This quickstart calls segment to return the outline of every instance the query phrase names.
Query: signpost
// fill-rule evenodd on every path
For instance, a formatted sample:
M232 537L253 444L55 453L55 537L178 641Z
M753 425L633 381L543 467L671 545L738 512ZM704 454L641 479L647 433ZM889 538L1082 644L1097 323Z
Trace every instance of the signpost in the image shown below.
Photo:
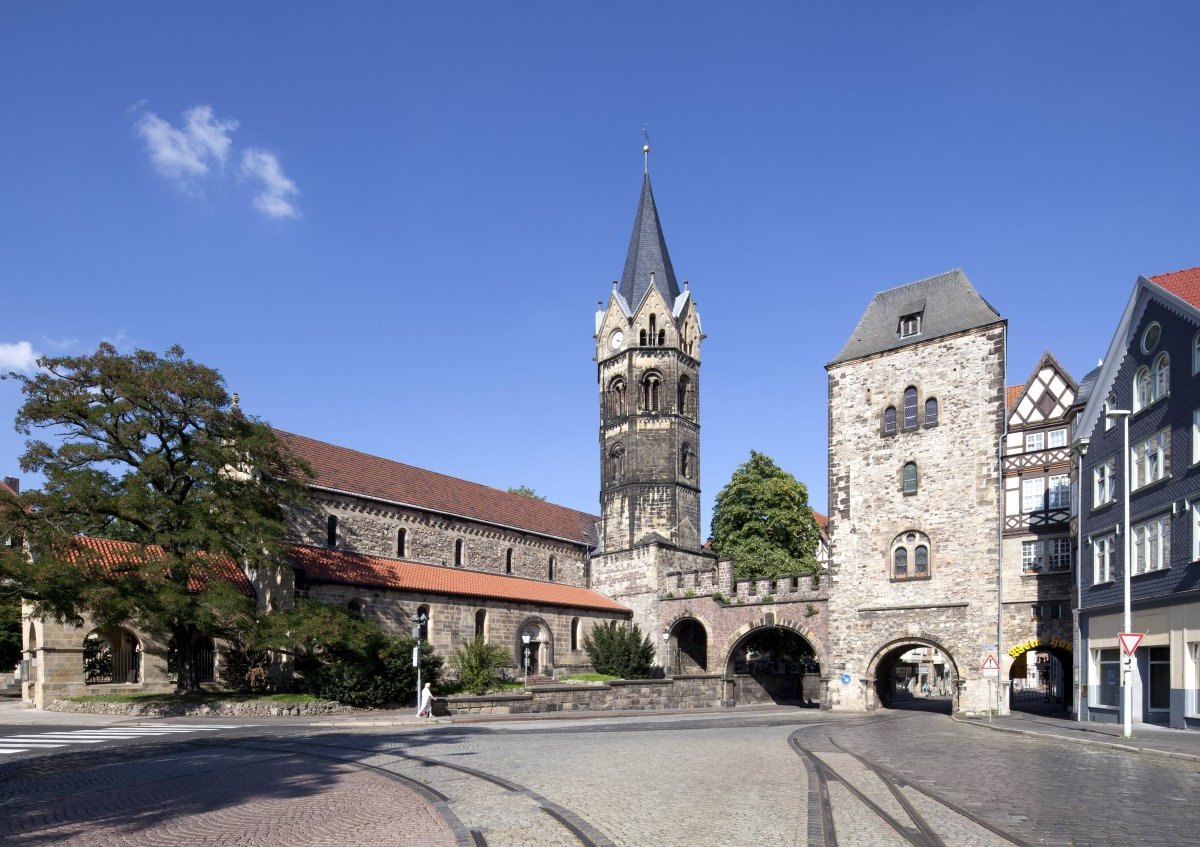
M1117 635L1126 655L1132 658L1141 641L1144 637L1145 633L1138 633L1122 632Z
M991 704L995 702L993 695L993 679L998 682L1000 666L994 653L989 652L981 663L980 668L984 677L988 679L989 693L989 723L991 723Z

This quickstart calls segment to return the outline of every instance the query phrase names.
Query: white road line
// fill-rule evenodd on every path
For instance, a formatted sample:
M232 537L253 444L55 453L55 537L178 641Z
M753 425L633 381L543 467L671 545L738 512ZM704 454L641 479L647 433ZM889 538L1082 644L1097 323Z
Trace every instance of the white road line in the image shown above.
M28 748L8 748L0 747L0 755L4 755L23 752L26 752Z

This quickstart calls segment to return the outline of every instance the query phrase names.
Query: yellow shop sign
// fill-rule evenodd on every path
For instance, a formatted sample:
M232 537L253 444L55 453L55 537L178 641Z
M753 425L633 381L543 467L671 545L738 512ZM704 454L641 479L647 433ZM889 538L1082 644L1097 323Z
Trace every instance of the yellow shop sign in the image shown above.
M1050 649L1057 649L1069 652L1073 651L1073 646L1071 642L1057 637L1055 637L1044 643L1040 638L1036 638L1028 640L1011 648L1008 653L1011 657L1015 658L1028 651L1037 649L1043 647Z

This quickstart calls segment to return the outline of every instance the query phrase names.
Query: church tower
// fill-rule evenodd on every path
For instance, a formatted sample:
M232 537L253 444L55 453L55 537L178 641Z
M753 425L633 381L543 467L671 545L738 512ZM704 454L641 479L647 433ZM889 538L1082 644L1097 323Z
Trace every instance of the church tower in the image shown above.
M658 594L667 589L668 574L715 569L715 557L703 552L700 519L699 369L702 334L699 316L689 289L679 287L666 245L647 172L644 179L622 277L596 315L595 337L600 406L601 517L600 548L592 563L593 587L632 607L635 620L648 635L658 630Z

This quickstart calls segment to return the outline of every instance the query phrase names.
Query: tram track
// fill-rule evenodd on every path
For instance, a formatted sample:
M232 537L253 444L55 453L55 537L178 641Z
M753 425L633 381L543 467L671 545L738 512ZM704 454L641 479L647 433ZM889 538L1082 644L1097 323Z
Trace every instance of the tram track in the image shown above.
M964 843L1001 847L1031 847L1027 842L985 820L933 790L847 749L835 740L829 729L853 727L857 720L802 727L790 735L787 742L802 759L809 775L809 810L808 842L811 847L881 847L885 844L919 847L954 847ZM904 719L903 715L868 719L874 723ZM890 832L890 841L882 837Z

